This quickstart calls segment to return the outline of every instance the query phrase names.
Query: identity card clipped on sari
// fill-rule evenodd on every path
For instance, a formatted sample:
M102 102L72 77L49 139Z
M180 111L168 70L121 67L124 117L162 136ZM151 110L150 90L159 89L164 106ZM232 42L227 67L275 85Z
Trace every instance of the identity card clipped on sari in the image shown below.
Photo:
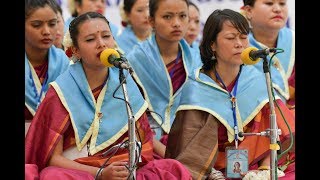
M226 177L229 178L241 178L241 177L240 173L244 173L248 171L248 150L246 149L237 149L234 147L227 147L226 150Z

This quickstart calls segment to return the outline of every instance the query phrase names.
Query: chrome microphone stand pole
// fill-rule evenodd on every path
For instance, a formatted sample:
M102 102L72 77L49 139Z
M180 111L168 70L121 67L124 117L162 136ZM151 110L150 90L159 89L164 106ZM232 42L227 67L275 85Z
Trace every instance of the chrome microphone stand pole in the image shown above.
M131 108L127 91L126 82L123 72L123 68L119 68L119 76L120 84L123 80L125 82L123 83L122 84L122 88L126 105L127 112L128 118L128 123L129 147L129 170L130 174L128 178L129 180L133 180L136 179L136 156L135 156L137 151L135 131L135 119Z
M267 89L269 98L270 114L270 126L269 133L271 154L270 163L270 178L271 180L275 180L276 176L277 166L276 162L277 156L277 152L279 145L277 142L277 140L280 134L281 134L281 130L277 128L277 125L276 116L273 98L271 84L270 71L268 66L268 62L266 56L267 56L266 54L263 58L263 70L265 74L266 80Z
M281 134L281 130L277 128L276 116L273 98L271 84L270 72L269 70L267 58L267 54L266 54L262 57L263 61L263 70L265 74L267 89L269 99L270 113L270 129L267 129L267 130L260 133L239 133L239 137L246 136L257 135L264 136L268 136L270 139L270 151L271 149L270 156L270 178L271 180L275 180L276 178L276 171L277 166L276 162L277 158L277 151L279 148L278 139Z

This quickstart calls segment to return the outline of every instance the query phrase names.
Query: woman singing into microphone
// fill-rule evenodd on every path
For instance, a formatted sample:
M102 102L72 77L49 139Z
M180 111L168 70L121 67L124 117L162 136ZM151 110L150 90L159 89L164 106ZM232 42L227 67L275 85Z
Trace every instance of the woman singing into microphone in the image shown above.
M115 47L115 41L111 33L108 20L101 14L94 12L88 12L77 17L70 23L69 32L73 44L72 49L78 61L73 64L52 83L31 124L25 140L25 164L37 164L40 174L33 174L40 179L106 179L110 180L117 179L127 179L131 172L128 168L128 149L117 150L112 153L106 154L107 151L117 145L124 143L128 138L128 117L126 113L126 103L121 99L113 98L114 91L116 97L123 98L123 93L121 89L117 90L120 84L118 73L119 69L112 67L106 67L100 60L100 53L106 49ZM153 160L153 134L150 128L146 113L147 104L131 76L125 71L128 94L135 121L137 139L142 145L139 151L142 160L133 165L137 167L136 180L152 177L159 180L159 176L166 179L189 180L191 175L186 168L176 160L170 159ZM26 170L26 174L31 177L33 172Z
M200 45L201 58L203 66L195 70L183 87L179 106L169 134L165 157L168 158L173 158L183 163L192 173L193 179L224 179L225 176L229 177L229 169L232 172L234 163L239 160L243 160L242 167L242 172L247 172L243 169L245 164L248 164L247 170L258 170L269 169L270 161L270 138L263 136L250 136L240 137L238 132L253 133L257 133L270 128L270 112L269 101L265 79L262 73L252 66L243 65L241 58L241 52L249 46L248 36L249 30L249 26L247 20L239 13L229 9L219 10L212 12L204 26L203 35L203 39ZM290 132L284 121L283 117L285 117L293 133L295 128L295 117L276 93L276 102L280 108L276 108L277 124L282 133L280 139L283 149L287 148L286 143L290 142L289 139ZM228 153L234 151L236 156L228 156ZM230 173L232 175L238 175L237 179L241 177L239 173ZM281 111L284 116L280 114L280 109ZM247 155L242 157L242 154Z

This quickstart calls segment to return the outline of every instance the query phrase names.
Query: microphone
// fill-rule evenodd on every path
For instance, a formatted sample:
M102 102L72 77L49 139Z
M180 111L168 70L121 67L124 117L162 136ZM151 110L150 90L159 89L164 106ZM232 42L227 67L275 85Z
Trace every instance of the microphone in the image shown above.
M268 48L259 50L258 48L254 47L249 47L245 49L244 49L241 54L241 60L242 60L244 64L250 65L257 64L255 63L259 62L259 58L262 58L266 56L270 53L272 52L276 52L276 49L272 48Z
M100 61L107 67L112 67L114 66L118 68L126 69L132 71L133 71L129 64L128 64L126 59L121 55L120 56L119 52L114 49L109 48L102 51L100 55Z

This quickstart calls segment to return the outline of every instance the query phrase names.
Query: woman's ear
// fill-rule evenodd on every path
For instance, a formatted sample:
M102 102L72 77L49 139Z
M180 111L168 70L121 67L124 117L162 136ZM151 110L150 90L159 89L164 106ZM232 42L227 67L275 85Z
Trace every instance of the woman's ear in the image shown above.
M81 59L80 52L79 54L79 49L73 46L71 48L73 54L77 59Z
M155 29L155 25L154 18L153 18L149 16L148 19L150 26L154 29Z
M212 52L215 52L216 50L215 51L216 47L216 45L213 41L211 45L211 47L210 45Z
M252 7L248 5L247 5L243 7L243 14L247 19L249 22L252 18Z

